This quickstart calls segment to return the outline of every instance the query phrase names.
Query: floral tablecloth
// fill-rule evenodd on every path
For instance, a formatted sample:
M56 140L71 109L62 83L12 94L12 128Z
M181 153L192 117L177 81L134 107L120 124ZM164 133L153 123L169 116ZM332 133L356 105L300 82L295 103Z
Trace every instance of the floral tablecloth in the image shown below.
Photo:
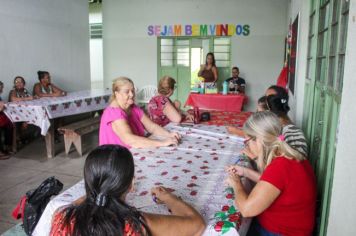
M21 122L23 121L40 127L42 136L46 134L50 126L50 119L89 112L104 109L108 104L111 92L110 90L88 90L86 91L69 92L65 97L41 98L30 101L12 102L5 104L6 108L4 111L12 122Z
M184 127L180 125L169 124L166 128L179 132L183 135L182 143L176 147L137 149L131 149L135 162L136 192L128 194L126 201L130 204L145 212L169 214L168 209L163 205L158 205L153 202L150 193L150 187L163 185L192 205L201 213L208 226L204 235L246 235L251 219L244 219L235 207L233 202L234 196L232 189L226 187L223 183L226 176L224 169L225 165L237 163L248 165L248 163L239 153L243 146L242 139L228 136L224 127L200 125L189 127ZM42 236L49 234L52 216L56 209L70 203L85 194L84 183L81 181L49 202L33 234ZM250 183L243 179L245 185L249 187Z

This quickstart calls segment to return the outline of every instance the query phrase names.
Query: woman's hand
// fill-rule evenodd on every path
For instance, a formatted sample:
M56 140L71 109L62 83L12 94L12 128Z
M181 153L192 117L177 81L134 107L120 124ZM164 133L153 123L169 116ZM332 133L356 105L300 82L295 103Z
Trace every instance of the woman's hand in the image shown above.
M174 138L179 142L181 141L182 136L177 132L170 132L170 133L169 137Z
M178 141L177 139L172 137L169 137L161 141L162 143L161 147L162 145L162 147L171 146L171 145L176 146L178 145Z
M245 172L245 167L237 165L229 165L231 166L227 166L225 169L229 174L232 173L232 174L236 174L240 176L244 176Z
M169 192L166 188L161 186L162 187L154 187L151 189L151 193L153 197L154 198L156 203L161 204L161 203L165 203L171 199L177 198L178 199L175 195Z
M241 180L239 175L235 173L232 173L228 172L229 175L228 176L225 180L225 183L230 187L234 188L240 185L241 185Z
M194 120L194 116L193 115L188 113L185 118L186 121L193 122Z
M234 132L235 132L237 128L233 126L227 126L226 128L229 134L234 134Z

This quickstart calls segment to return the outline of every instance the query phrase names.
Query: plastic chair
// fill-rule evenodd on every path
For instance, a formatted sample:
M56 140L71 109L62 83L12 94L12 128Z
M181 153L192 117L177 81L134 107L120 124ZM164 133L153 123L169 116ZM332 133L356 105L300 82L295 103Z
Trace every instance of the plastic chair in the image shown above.
M155 96L157 93L157 87L152 85L148 85L143 87L142 87L137 94L137 103L140 104L148 104L151 98Z

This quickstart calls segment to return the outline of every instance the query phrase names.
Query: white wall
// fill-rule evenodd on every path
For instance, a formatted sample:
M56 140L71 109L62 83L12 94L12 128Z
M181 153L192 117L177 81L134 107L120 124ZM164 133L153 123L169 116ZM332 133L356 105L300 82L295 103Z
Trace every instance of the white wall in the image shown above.
M105 0L103 4L104 77L105 87L110 87L112 79L123 74L133 79L138 87L148 84L157 84L157 38L147 35L147 25L184 24L218 24L222 23L233 24L250 24L251 34L247 37L233 36L232 41L232 65L240 66L241 76L247 80L248 86L247 92L250 97L249 109L254 110L257 99L262 95L268 86L275 83L283 64L284 40L286 33L287 12L288 0L222 0L218 1L212 0L192 0L188 1L156 0L147 1L137 0L126 1L122 0Z
M302 126L303 111L304 103L304 91L306 74L308 42L309 16L309 8L310 2L302 0L292 0L289 5L289 16L288 18L287 31L289 26L289 22L293 23L299 13L299 23L298 36L297 55L296 65L295 82L295 89L294 96L290 91L289 93L290 99L289 104L291 108L289 115L292 120L300 127Z
M103 88L103 40L101 39L90 39L90 59L91 87L94 88ZM102 15L101 4L90 4L89 7L89 22L90 24L97 23L102 23Z
M336 155L335 159L334 174L330 207L328 228L327 235L356 235L356 226L355 222L356 216L356 189L355 178L356 156L356 149L355 140L356 128L355 124L356 116L355 96L356 92L356 82L355 78L356 72L356 18L356 0L350 0L349 21L345 65L343 84L342 101L340 111L338 138Z
M0 78L5 84L5 89L3 97L7 98L8 93L13 85L13 78L18 75L22 76L26 79L27 83L26 87L32 91L33 84L38 81L37 74L37 70L46 70L50 72L54 83L60 87L68 91L90 89L89 47L88 24L88 0L65 0L57 1L35 0L13 0L11 1L1 1L0 12Z

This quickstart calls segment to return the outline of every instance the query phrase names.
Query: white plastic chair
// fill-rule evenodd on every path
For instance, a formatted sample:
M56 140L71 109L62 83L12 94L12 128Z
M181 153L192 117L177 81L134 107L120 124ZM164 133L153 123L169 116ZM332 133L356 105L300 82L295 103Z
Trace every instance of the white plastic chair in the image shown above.
M152 85L149 85L142 87L137 94L137 100L136 100L138 104L148 104L151 98L155 96L157 93L157 87Z

